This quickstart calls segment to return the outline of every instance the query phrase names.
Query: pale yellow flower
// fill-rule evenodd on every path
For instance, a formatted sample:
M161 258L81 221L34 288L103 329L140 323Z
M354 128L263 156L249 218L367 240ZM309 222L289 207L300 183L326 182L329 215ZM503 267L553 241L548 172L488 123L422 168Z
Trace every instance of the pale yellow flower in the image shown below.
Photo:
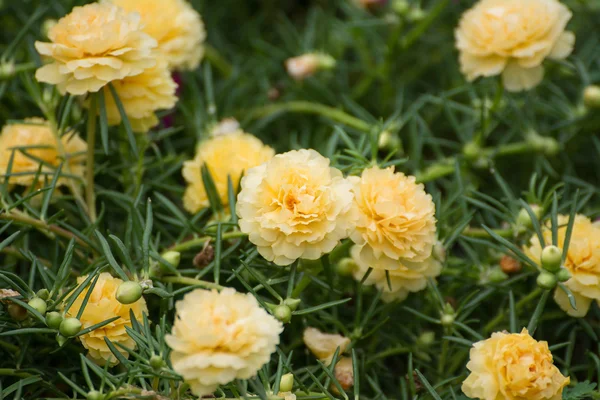
M224 206L228 206L228 176L232 179L233 189L237 189L241 177L248 169L259 165L271 159L275 154L272 148L263 144L258 138L240 130L207 139L199 144L194 159L185 162L182 171L183 176L188 184L183 199L185 209L192 213L196 213L201 209L209 206L209 201L204 186L201 174L201 169L204 164L210 172L221 201Z
M158 110L165 110L173 108L177 102L176 91L177 85L172 78L165 61L158 61L156 66L145 70L141 74L114 81L112 84L122 104L133 131L137 133L145 133L158 124L159 121L154 112ZM120 125L122 118L110 89L107 86L104 90L107 118L110 125Z
M321 53L307 53L302 55L290 58L285 61L285 65L288 75L294 79L300 81L304 80L304 79L314 75L318 71L324 69L330 69L334 67L336 63L335 59L329 55Z
M29 187L34 184L35 176L41 165L41 173L37 186L42 186L46 179L50 181L55 173L58 166L64 162L61 176L57 182L57 186L65 186L69 185L74 188L79 188L84 176L87 145L76 133L70 132L62 136L59 144L47 121L38 118L25 119L25 123L5 125L0 134L0 180L4 180L4 176L8 173L8 168L12 154L14 154L9 180L9 186L18 185Z
M132 327L130 312L132 312L138 321L142 321L142 314L147 312L146 302L143 297L134 303L126 305L120 303L116 298L117 289L123 281L105 272L100 274L98 279L82 315L80 320L84 329L117 316L121 318L81 336L77 337L88 351L88 357L101 365L108 363L112 365L119 363L105 342L105 338L110 340L124 357L128 359L128 352L116 345L120 344L131 349L135 349L136 345L134 340L128 335L125 328ZM66 317L76 317L88 291L89 286L78 296L66 314ZM78 283L81 284L87 277L78 277Z
M164 56L170 68L185 69L193 69L198 66L204 54L204 43L206 36L204 25L198 12L185 0L109 0L113 3L128 11L134 11L140 14L144 26L143 30L158 42L158 49Z
M567 255L564 262L564 267L571 273L572 277L564 283L571 291L575 297L577 310L572 308L565 292L557 286L553 297L560 307L571 316L582 317L586 315L593 300L600 304L600 226L591 222L591 220L583 215L576 215ZM525 253L534 261L541 265L541 256L542 248L537 235L533 235L528 246L524 246ZM559 227L558 232L558 247L563 250L569 216L559 215L558 220ZM549 225L543 228L544 241L546 245L552 244L552 233Z
M442 263L432 254L429 258L408 268L400 264L397 268L393 270L373 269L363 284L370 285L374 285L377 289L382 291L382 298L385 302L398 301L402 301L407 298L409 293L421 291L427 287L427 278L435 278L441 273L442 267ZM351 255L357 266L353 271L353 275L356 280L360 282L369 269L369 265L364 263L360 257L360 247L355 245L351 250ZM386 273L386 271L389 275L390 287Z
M185 295L183 299L176 303L176 316L171 334L166 335L165 340L171 348L171 362L175 371L182 376L195 395L201 397L213 393L219 385L227 384L235 379L250 379L268 361L279 343L279 335L283 329L283 325L262 308L251 294L241 294L230 288L226 288L220 292L197 289Z
M417 184L415 177L395 172L393 167L383 169L375 166L363 171L361 177L351 177L355 199L359 212L359 216L356 229L350 238L361 248L354 255L362 265L366 265L376 270L418 269L423 267L421 263L430 257L436 240L436 231L435 206L430 195L426 193L422 184Z
M75 7L70 14L60 19L57 24L50 29L48 36L52 43L36 42L35 47L40 54L51 58L52 62L38 69L35 76L38 81L56 85L60 92L80 95L90 92L96 92L109 83L113 81L140 74L146 69L155 65L156 57L152 50L156 47L156 41L141 30L142 26L139 14L129 13L109 3L92 3L81 7Z
M314 260L332 251L341 240L347 237L354 227L356 213L353 204L352 185L346 180L338 169L329 166L329 160L313 150L297 150L278 155L262 165L248 170L241 183L242 189L238 196L237 213L241 230L249 235L249 240L257 246L260 254L266 259L278 265L288 265L300 258Z
M572 53L576 35L564 29L573 15L568 8L556 0L481 0L473 7L464 13L455 34L457 47L460 53L461 69L469 81L482 77L493 76L501 74L505 88L510 91L518 91L530 89L540 83L544 74L543 62L545 58L556 59L564 59Z
M468 397L483 400L561 400L563 388L570 383L570 377L564 377L553 363L553 358L546 341L537 341L530 336L526 328L520 333L511 334L502 332L496 332L488 339L474 343L470 351L470 359L466 367L472 372L463 383L462 390Z
M319 329L312 327L307 327L303 333L303 341L313 354L326 365L330 365L336 352L339 347L339 356L343 353L351 343L350 339L338 334L330 334L321 332Z

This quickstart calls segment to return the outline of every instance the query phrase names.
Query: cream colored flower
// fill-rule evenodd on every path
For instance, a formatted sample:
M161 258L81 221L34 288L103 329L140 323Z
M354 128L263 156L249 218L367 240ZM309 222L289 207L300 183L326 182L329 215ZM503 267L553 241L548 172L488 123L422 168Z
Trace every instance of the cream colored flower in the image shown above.
M183 299L176 303L176 317L171 334L166 335L165 340L172 350L171 361L174 370L184 378L185 382L189 384L193 393L200 397L213 393L219 385L226 384L236 379L250 379L268 361L279 343L279 335L283 329L282 324L264 310L251 294L241 294L230 288L226 288L220 292L197 289L185 295Z
M572 308L565 292L557 286L553 297L560 307L571 316L582 317L586 315L593 300L600 304L600 226L591 222L591 220L583 215L577 215L573 225L573 229L568 249L568 253L563 266L571 273L572 277L565 284L571 291L575 297L577 310ZM541 265L541 256L542 248L537 235L533 235L528 246L524 248L525 253L534 261ZM559 215L558 220L559 227L558 232L558 247L563 249L569 217L564 215ZM545 245L552 244L552 234L550 226L546 226L543 230Z
M128 357L128 352L116 345L122 345L133 350L136 346L135 341L128 335L125 328L132 327L130 312L134 314L137 320L141 321L143 313L147 313L147 306L143 297L134 303L127 305L121 304L116 298L117 289L123 281L105 272L100 274L98 279L82 315L80 320L84 329L117 316L120 318L100 328L78 337L82 344L88 351L88 357L103 366L106 362L112 365L119 363L105 342L105 338L110 340L124 357ZM89 286L78 296L66 314L65 317L76 317L88 291ZM87 277L78 277L78 283L81 284Z
M370 285L375 285L377 289L382 291L382 299L387 302L396 301L402 301L407 298L409 293L421 291L427 287L427 278L436 278L441 272L442 268L442 264L433 254L424 261L415 264L412 268L408 268L400 264L395 270L387 270L391 287L389 286L386 274L386 270L380 269L373 269L363 284ZM357 266L353 273L354 279L360 282L369 269L369 265L361 261L360 254L360 247L355 245L351 250L351 255Z
M338 334L329 334L321 332L319 329L313 327L309 327L304 330L303 337L303 341L313 354L326 365L330 365L338 348L340 356L344 352L351 343L350 339Z
M515 334L496 332L489 339L474 343L470 351L470 360L466 367L472 372L463 383L462 390L468 397L483 400L561 400L563 388L570 383L570 377L564 377L553 363L553 358L546 341L538 342L529 335L527 329L523 329L521 333Z
M266 259L278 265L287 265L299 258L314 260L333 250L340 240L347 237L354 227L355 215L351 185L337 169L330 167L329 160L313 150L297 150L278 155L269 161L257 167L249 169L241 184L242 189L238 196L237 211L241 231L249 234L249 240L257 246L260 254Z
M158 110L165 110L173 108L177 102L176 91L177 85L172 78L165 61L159 61L156 66L148 69L140 74L116 81L112 83L122 104L133 131L137 133L145 133L158 124L159 121L154 112ZM104 90L107 118L110 125L119 125L122 120L120 113L110 89L107 86Z
M156 58L152 51L156 46L156 41L141 30L142 26L139 14L129 13L109 3L92 3L81 7L75 7L70 14L60 19L56 25L51 28L48 35L52 43L36 42L35 47L40 54L51 58L52 62L38 69L35 76L38 81L56 85L61 93L67 92L74 95L80 95L90 92L96 92L110 82L139 74L156 64Z
M545 58L564 59L572 53L576 35L564 29L573 15L568 8L556 0L480 0L474 7L464 13L455 34L457 47L460 53L461 69L469 81L482 77L493 76L501 74L505 88L510 91L518 91L530 89L541 82L544 72L542 64Z
M14 154L9 180L9 185L30 186L34 184L35 177L41 165L41 174L37 185L41 187L46 179L51 180L58 166L64 162L60 177L57 182L57 186L65 186L69 185L74 188L79 188L84 176L87 145L76 133L68 133L62 136L59 143L47 122L39 118L31 118L20 124L10 124L4 126L0 135L0 180L4 181L4 177L8 172L8 168L12 154ZM64 158L60 154L65 154Z
M334 67L336 63L335 59L329 55L321 53L309 53L290 58L285 61L285 65L289 76L296 80L300 81L314 75L318 70L325 69L330 69Z
M184 162L182 173L188 185L184 195L184 206L190 213L196 213L201 209L209 206L209 201L204 186L201 174L201 169L204 164L210 172L221 201L224 206L228 206L228 175L231 179L234 189L238 187L241 176L250 168L257 166L271 159L275 154L272 148L263 144L258 138L240 130L235 132L210 138L200 143L196 151L195 159Z
M362 176L350 178L359 212L359 217L356 229L350 238L361 248L355 251L355 259L359 260L361 265L366 265L376 270L395 270L404 268L422 270L422 263L430 257L436 240L436 231L435 206L430 195L426 193L422 184L417 184L414 177L395 172L393 167L383 169L375 166L363 171Z
M136 12L140 14L144 26L143 30L158 42L158 49L164 56L170 68L185 69L194 69L199 65L204 53L204 43L206 36L204 25L198 12L185 0L109 0L113 3L130 12Z

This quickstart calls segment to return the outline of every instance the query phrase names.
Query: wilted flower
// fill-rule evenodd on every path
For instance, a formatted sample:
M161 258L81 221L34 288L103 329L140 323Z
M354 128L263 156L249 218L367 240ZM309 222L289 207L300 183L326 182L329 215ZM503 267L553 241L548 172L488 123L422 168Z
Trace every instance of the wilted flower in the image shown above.
M154 112L158 110L165 110L173 108L177 101L175 93L177 87L164 61L158 61L156 66L145 70L141 74L118 80L112 83L131 125L133 131L139 133L145 133L158 124L159 121ZM108 123L112 125L119 125L123 119L110 89L106 86L104 93Z
M40 54L51 58L52 62L38 69L35 76L38 81L56 85L60 92L80 95L90 92L96 92L109 83L113 81L140 74L146 69L155 65L156 59L153 50L156 46L156 41L141 30L142 26L139 14L129 13L107 2L93 3L80 7L75 7L70 14L60 19L57 24L50 29L48 35L52 43L36 42L35 47Z
M132 327L130 311L138 321L142 321L142 314L147 312L146 302L143 297L132 304L125 305L120 303L116 298L117 291L123 281L105 272L100 274L82 314L80 320L84 329L114 317L120 318L88 333L77 337L88 351L88 357L103 366L106 362L115 365L118 361L109 348L105 341L105 337L112 342L120 353L127 359L128 352L116 345L122 345L133 350L136 346L135 341L127 334L125 327ZM82 305L88 291L89 287L80 293L66 314L64 318L75 317ZM78 278L79 285L88 277L84 276Z
M536 400L561 400L563 388L570 383L569 377L564 377L553 363L553 358L546 341L538 342L529 335L527 329L523 329L521 333L512 334L500 332L493 333L491 338L473 344L467 366L471 373L462 384L462 391L469 397L484 400L515 400L519 399Z
M564 260L563 266L571 273L571 278L564 283L571 291L575 297L577 310L573 309L565 292L559 287L555 288L554 298L560 307L571 316L581 317L586 315L594 299L600 304L600 226L591 222L591 220L583 215L576 215L570 240L567 255ZM524 248L526 254L534 261L541 265L542 248L537 235L533 235L528 246ZM564 215L558 215L558 247L563 250L569 217ZM544 240L546 244L552 244L552 231L549 225L543 228Z
M238 121L234 118L226 118L222 120L211 129L210 134L212 136L218 136L225 135L238 132L240 129L240 125Z
M204 44L206 33L202 20L198 12L185 0L109 0L114 4L130 12L138 12L141 16L141 20L144 25L142 30L158 41L158 50L167 62L170 68L181 69L193 69L198 66L204 54Z
M361 264L377 270L418 269L423 268L422 263L430 257L436 240L435 206L430 195L426 193L422 184L417 184L414 177L395 172L393 167L383 169L375 166L363 171L362 177L350 177L359 214L356 230L350 237L360 248L354 252L354 259L359 260ZM432 265L432 272L436 268Z
M463 15L455 34L457 47L460 53L461 69L469 81L484 76L493 76L501 74L505 88L510 91L517 91L529 89L540 83L544 74L543 62L545 58L564 59L572 53L576 35L564 29L572 16L568 8L556 0L481 0Z
M354 227L355 215L351 185L336 168L330 167L329 160L313 150L299 150L277 155L268 162L248 170L241 183L242 189L238 196L237 211L240 229L249 235L249 240L257 246L260 254L266 259L278 265L287 265L299 258L315 260L332 251L339 242L349 234Z
M236 379L250 379L268 361L279 343L279 335L283 329L282 324L261 308L252 294L241 294L230 288L226 288L220 292L197 289L185 295L183 299L176 303L176 317L171 334L165 336L165 340L172 350L171 359L174 370L181 375L190 386L193 393L200 397L211 394L219 385L228 383Z
M69 184L76 188L75 178L83 179L85 165L87 145L76 133L68 133L62 136L59 143L48 123L40 118L25 119L25 123L5 125L0 134L0 177L4 177L8 172L11 155L15 152L8 181L10 185L32 186L36 175L41 165L41 175L39 179L40 185L46 179L51 180L61 163L65 163L62 170L63 174L57 181L57 186L65 186ZM72 178L65 177L68 173Z
M303 337L304 344L308 347L313 354L326 365L330 365L338 348L340 356L351 343L350 339L338 334L329 334L321 332L319 329L313 327L309 327L304 330Z
M303 55L287 59L285 65L288 73L294 80L302 80L315 74L318 70L325 69L331 69L335 66L336 62L334 58L326 54L318 53L308 53Z
M270 147L263 144L259 139L252 135L239 130L237 132L210 138L200 143L194 159L184 163L182 174L188 185L184 195L184 206L190 213L196 213L201 209L209 206L209 200L203 182L201 172L202 166L206 166L210 173L221 201L224 206L228 205L228 175L231 179L234 190L238 187L241 176L250 168L257 166L271 159L274 155L274 150Z

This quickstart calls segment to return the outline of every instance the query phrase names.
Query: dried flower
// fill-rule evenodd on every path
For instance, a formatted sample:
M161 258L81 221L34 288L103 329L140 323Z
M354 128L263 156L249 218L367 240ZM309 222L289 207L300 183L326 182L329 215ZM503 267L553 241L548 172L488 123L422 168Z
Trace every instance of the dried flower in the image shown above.
M202 19L198 12L186 0L109 0L114 4L130 12L136 12L140 14L144 32L154 38L158 43L158 50L172 69L195 69L199 64L204 54L204 42L206 38L206 33Z
M507 255L503 255L500 261L500 266L502 271L507 274L514 274L520 272L522 268L521 263L516 259L512 257Z
M335 379L339 382L342 389L347 390L351 388L354 384L354 370L353 365L352 358L348 357L342 357L336 364L334 368ZM333 388L337 389L334 385Z
M329 334L321 332L319 329L313 327L309 327L304 330L303 337L304 344L309 348L312 353L326 365L331 364L334 355L339 347L339 354L342 354L351 343L350 339L338 334Z
M283 329L282 325L262 308L251 294L241 294L230 288L226 288L220 292L197 289L185 295L183 299L176 303L176 317L171 334L165 336L165 340L172 349L171 360L174 370L181 375L191 387L193 393L199 397L211 394L221 384L226 384L236 379L250 379L269 360L279 341L279 335Z
M204 186L201 173L202 166L206 166L210 172L221 201L224 206L228 206L228 178L230 176L234 189L238 187L241 176L250 168L260 165L273 157L274 151L271 147L264 145L259 139L252 135L239 130L234 133L213 137L200 143L194 159L185 162L182 173L188 185L184 195L184 206L189 212L194 213L209 206L209 201Z
M467 366L471 373L463 383L462 390L469 397L484 400L514 400L518 399L539 400L561 400L563 388L570 383L569 377L564 377L553 363L553 358L546 341L537 341L530 336L526 328L520 333L511 334L500 332L492 334L492 338L474 343Z
M510 91L518 91L530 89L540 83L544 74L543 62L545 58L564 59L572 53L576 35L564 29L573 15L568 8L556 0L481 0L473 7L464 13L455 34L457 47L460 53L461 69L469 81L484 76L493 76L501 74L505 88Z
M141 30L142 26L139 14L127 12L107 2L101 2L73 8L72 12L59 20L57 24L50 29L48 35L51 43L36 42L35 47L40 54L51 58L52 62L38 69L35 76L38 81L56 85L60 92L80 95L90 92L96 92L110 82L139 74L156 64L156 58L153 50L156 46L156 41Z
M249 235L249 240L257 246L260 254L266 259L278 265L287 265L299 258L315 260L332 251L338 243L354 229L355 215L351 185L336 168L330 167L329 160L313 150L298 150L278 155L269 161L257 167L249 169L241 184L242 189L238 196L237 211L240 229Z

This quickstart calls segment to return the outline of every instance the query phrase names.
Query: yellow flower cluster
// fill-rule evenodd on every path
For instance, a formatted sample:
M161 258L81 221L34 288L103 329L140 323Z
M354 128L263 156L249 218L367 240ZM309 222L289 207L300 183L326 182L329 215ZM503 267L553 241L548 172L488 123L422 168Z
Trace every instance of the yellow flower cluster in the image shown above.
M200 397L212 394L220 384L226 384L236 379L250 379L268 361L279 343L279 335L283 329L282 324L260 307L253 295L238 293L229 287L220 292L197 289L185 295L183 299L176 303L176 317L171 334L165 336L165 340L172 350L171 361L174 370L181 375L190 386L193 393Z
M575 40L574 34L564 30L572 15L568 8L556 0L481 0L464 14L456 31L456 46L460 53L460 61L461 69L469 81L482 77L493 76L501 74L505 88L510 91L518 91L530 89L540 83L544 74L543 62L546 58L555 59L564 59L571 54Z
M564 267L570 272L571 278L564 283L572 292L576 301L576 310L572 308L565 292L559 288L555 288L554 298L560 307L571 316L580 317L585 316L594 300L600 304L600 226L594 223L584 215L576 215L570 240L567 255L564 262ZM542 246L537 235L533 235L528 246L524 248L525 253L534 261L541 265ZM569 217L564 215L558 215L558 247L563 250ZM550 226L546 226L543 230L545 244L552 244L552 232Z
M85 154L87 147L86 143L79 137L77 133L71 132L64 135L58 141L47 121L38 118L30 118L19 124L11 124L4 126L0 134L0 181L5 179L12 156L12 164L8 181L10 186L18 185L29 187L34 184L38 169L41 173L38 183L42 184L46 179L51 180L58 166L63 164L62 176L57 181L58 186L70 186L74 188L79 188L83 179L85 168Z
M109 324L77 337L88 351L88 357L101 365L108 363L112 365L118 362L106 343L105 338L111 341L122 355L126 358L129 356L128 352L118 346L119 344L131 349L135 349L135 342L127 333L125 327L132 327L131 316L131 311L136 319L142 321L142 313L147 313L147 307L143 296L133 304L123 305L116 298L117 290L123 281L106 273L101 273L93 289L83 313L79 319L84 329L114 317L120 317ZM90 288L82 291L71 306L65 316L70 317L76 316ZM78 283L81 284L87 277L78 277Z
M472 372L463 383L462 390L468 397L483 400L561 400L563 388L570 383L570 377L564 377L553 363L553 358L546 341L538 342L529 335L527 329L523 329L521 333L515 334L500 332L492 334L491 338L475 343L470 352L470 359L466 367Z

